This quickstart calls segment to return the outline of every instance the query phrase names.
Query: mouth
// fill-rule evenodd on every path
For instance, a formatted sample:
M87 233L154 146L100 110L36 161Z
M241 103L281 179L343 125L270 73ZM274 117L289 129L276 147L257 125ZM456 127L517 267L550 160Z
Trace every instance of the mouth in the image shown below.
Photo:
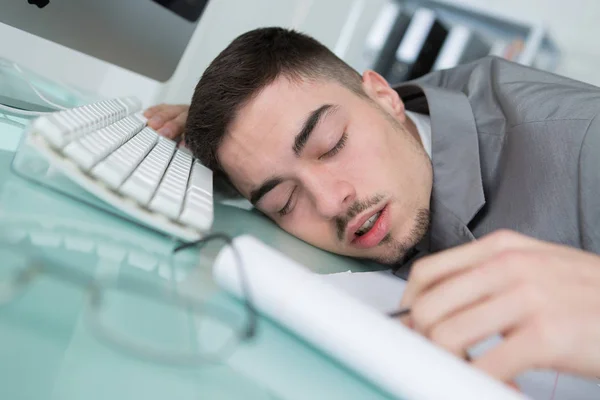
M378 208L367 212L355 218L348 226L346 234L347 242L354 247L366 249L377 246L384 238L388 234L390 227L390 217L388 204L384 204Z

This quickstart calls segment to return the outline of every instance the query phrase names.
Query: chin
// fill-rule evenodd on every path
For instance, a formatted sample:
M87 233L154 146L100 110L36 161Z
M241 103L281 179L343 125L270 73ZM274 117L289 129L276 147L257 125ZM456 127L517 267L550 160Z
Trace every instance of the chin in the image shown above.
M391 251L387 254L385 254L372 258L371 260L381 264L388 265L396 265L401 264L404 260L406 256L412 249L395 249L395 251Z
M384 239L377 249L378 254L362 255L355 255L351 257L363 260L376 262L376 263L388 265L394 265L400 263L411 249L412 248L407 249L399 245L400 242L388 235Z
M386 255L370 257L355 257L361 260L373 262L384 265L394 266L401 265L404 259L405 254L398 256L390 255Z
M401 264L417 244L423 240L429 230L430 218L430 211L424 208L419 210L413 220L412 226L409 232L405 237L399 238L395 238L389 233L380 244L382 254L369 258L372 260L382 264L393 265Z

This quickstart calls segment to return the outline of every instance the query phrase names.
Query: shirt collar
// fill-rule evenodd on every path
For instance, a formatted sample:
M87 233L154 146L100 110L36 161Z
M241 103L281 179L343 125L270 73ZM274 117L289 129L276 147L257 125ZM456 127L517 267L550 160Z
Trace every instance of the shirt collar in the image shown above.
M400 85L396 88L408 111L429 115L431 124L431 157L433 169L433 184L431 202L431 220L430 233L426 246L428 251L436 251L451 247L473 240L473 236L467 226L484 205L485 201L481 172L478 135L471 105L464 94L437 87L413 84Z
M423 146L430 159L432 155L432 146L431 121L429 116L425 114L418 113L406 110L405 112L407 116L415 125Z

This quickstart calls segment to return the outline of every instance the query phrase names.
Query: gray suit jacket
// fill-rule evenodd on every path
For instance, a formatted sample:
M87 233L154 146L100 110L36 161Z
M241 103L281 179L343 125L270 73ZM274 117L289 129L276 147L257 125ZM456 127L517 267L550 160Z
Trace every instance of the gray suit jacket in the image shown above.
M600 88L491 57L472 63L432 74L396 87L408 110L430 114L432 129L432 158L434 181L431 203L432 219L429 237L417 246L418 256L462 244L501 228L508 228L543 240L560 243L600 253L600 117Z

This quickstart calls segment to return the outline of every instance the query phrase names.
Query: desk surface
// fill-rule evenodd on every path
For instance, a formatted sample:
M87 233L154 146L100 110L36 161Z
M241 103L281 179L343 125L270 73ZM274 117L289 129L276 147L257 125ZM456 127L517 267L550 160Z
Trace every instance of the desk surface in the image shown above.
M50 278L40 277L17 299L0 308L0 398L13 399L162 399L166 398L189 399L368 399L389 398L384 393L272 322L260 317L257 336L253 340L239 345L231 355L221 363L194 368L171 367L141 360L121 352L96 339L85 322L85 295L81 289ZM36 254L48 263L94 276L131 277L165 287L177 286L181 290L221 304L232 309L241 309L241 304L222 293L211 283L210 268L218 247L187 251L175 257L170 254L174 243L168 238L46 189L15 175L10 166L22 128L17 117L7 122L0 113L0 241L22 252ZM363 264L318 250L283 232L261 215L227 205L216 204L213 230L234 235L250 233L319 273L366 270ZM141 336L149 335L166 343L198 344L197 320L190 314L151 310L144 305L121 299L114 306L116 323L130 327Z

